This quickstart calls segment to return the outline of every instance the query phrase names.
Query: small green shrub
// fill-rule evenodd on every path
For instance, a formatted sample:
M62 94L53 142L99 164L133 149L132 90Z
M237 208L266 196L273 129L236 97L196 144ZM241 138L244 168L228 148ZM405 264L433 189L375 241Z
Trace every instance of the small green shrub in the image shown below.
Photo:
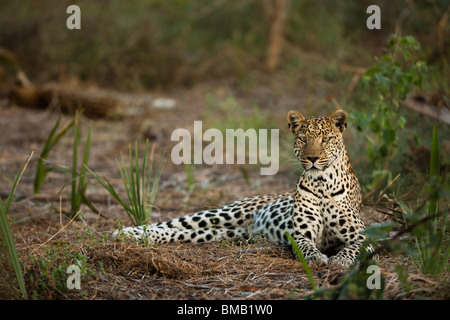
M73 265L79 268L80 272L80 280L81 284L86 283L86 279L96 275L96 271L91 268L88 263L88 256L72 244L59 240L56 245L45 248L45 253L39 256L31 255L31 260L34 265L27 273L29 284L32 289L31 292L32 299L40 299L63 298L68 291L70 290L67 285L68 275L68 267ZM81 286L81 290L76 292L82 296L86 294L87 290Z

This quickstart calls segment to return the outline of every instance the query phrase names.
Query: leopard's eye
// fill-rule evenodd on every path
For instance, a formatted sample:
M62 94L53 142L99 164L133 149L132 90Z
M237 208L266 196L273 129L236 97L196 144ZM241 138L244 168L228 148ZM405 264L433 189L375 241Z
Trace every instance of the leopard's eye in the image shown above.
M306 142L307 139L306 136L302 136L304 135L300 136L299 137L300 141L305 142Z
M325 135L322 139L322 142L328 142L330 139L330 137L326 136Z

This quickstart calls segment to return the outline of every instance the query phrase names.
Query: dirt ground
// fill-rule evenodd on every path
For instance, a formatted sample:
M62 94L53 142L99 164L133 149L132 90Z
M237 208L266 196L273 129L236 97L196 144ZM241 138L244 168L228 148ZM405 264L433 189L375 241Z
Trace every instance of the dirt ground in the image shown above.
M117 227L116 220L129 227L130 222L124 211L98 183L91 178L87 196L101 212L102 216L95 214L83 205L83 214L73 221L61 212L70 208L70 176L64 172L54 171L48 175L41 194L33 195L33 181L37 160L47 137L58 116L56 110L33 110L9 104L6 97L0 102L0 162L1 166L0 193L3 199L7 196L14 178L29 153L35 148L35 153L21 181L9 214L29 296L37 299L303 299L313 292L300 262L296 260L290 250L266 243L226 242L202 244L172 244L149 247L130 242L114 241L107 238ZM258 170L237 165L197 166L195 170L196 187L193 193L189 192L185 168L171 163L170 152L175 143L170 141L171 132L177 128L192 129L194 120L202 120L206 114L205 92L212 92L218 101L227 94L221 88L207 87L190 90L152 94L152 98L170 98L175 100L176 106L170 110L148 106L143 114L126 116L113 120L82 118L83 138L86 134L88 125L92 125L92 145L89 166L93 171L103 174L124 192L116 162L121 152L126 154L130 143L137 139L142 147L146 138L155 146L155 155L167 155L151 221L162 221L207 208L215 207L246 196L291 190L297 178L291 166L283 164L276 176L260 176ZM380 264L386 285L384 295L386 299L449 298L449 284L420 274L410 259L381 255ZM289 135L285 123L285 114L295 96L285 97L281 109L277 102L278 96L272 96L262 89L257 94L240 92L235 95L245 103L257 95L262 109L268 112L281 135ZM12 270L3 257L0 272L0 299L14 299L19 297ZM312 272L317 286L324 288L336 287L345 270L327 267L313 267ZM50 154L49 161L51 165L70 166L72 138L69 133ZM78 262L82 267L81 290L65 288L67 265ZM365 207L361 215L368 224L385 220L389 217L371 207ZM406 293L394 268L398 263L409 271L408 283L412 289ZM65 115L62 122L67 122L72 117Z

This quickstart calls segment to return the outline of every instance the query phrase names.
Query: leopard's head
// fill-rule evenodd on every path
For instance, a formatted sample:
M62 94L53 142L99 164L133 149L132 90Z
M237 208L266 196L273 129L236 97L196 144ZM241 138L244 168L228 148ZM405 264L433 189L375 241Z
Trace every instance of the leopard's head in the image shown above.
M344 146L342 135L347 125L347 114L342 110L338 110L328 117L314 117L307 119L297 111L291 110L287 114L288 125L294 137L294 152L306 171L311 170L324 170L330 166L333 162L340 158L345 147Z

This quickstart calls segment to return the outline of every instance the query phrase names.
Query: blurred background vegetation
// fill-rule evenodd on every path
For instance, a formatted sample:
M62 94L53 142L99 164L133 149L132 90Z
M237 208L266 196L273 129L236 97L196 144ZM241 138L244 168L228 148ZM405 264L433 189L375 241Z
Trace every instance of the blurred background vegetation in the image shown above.
M115 0L83 1L24 0L20 1L2 1L0 16L0 43L2 47L14 53L17 60L32 78L41 81L60 79L74 76L84 80L97 82L104 86L125 89L165 88L171 86L191 86L201 81L228 78L231 82L256 81L255 72L267 71L267 54L269 50L270 30L279 1L265 0L226 1L222 0L203 1L199 0L157 0L123 1ZM337 81L340 75L339 65L368 66L373 62L373 57L381 53L389 36L395 32L416 37L422 45L424 58L441 69L448 67L448 55L450 44L448 25L439 26L449 5L446 0L398 1L348 1L326 0L320 1L300 0L296 1L284 1L285 17L282 29L283 45L280 51L280 61L274 70L293 81L307 80L310 72L319 72L325 79ZM367 30L366 25L366 7L371 4L377 4L381 7L382 30ZM70 30L66 28L67 8L71 3L81 7L81 30ZM318 59L311 65L312 56Z
M414 37L419 49L409 51L411 65L419 61L426 67L420 83L412 83L404 88L408 95L436 96L442 107L448 108L450 31L448 0L379 0L375 1L301 0L251 0L237 1L215 0L150 0L128 1L111 0L83 1L22 0L1 2L0 23L0 93L6 94L19 65L34 83L77 81L125 91L173 90L179 88L193 88L204 83L212 83L232 89L231 95L248 90L257 93L255 88L263 87L285 99L281 104L284 110L297 99L306 114L326 114L339 104L350 113L353 129L357 128L364 134L353 134L351 146L356 170L365 186L375 187L377 182L368 166L366 152L374 165L374 150L364 151L371 135L375 139L378 131L386 129L363 114L377 115L376 106L370 102L380 99L376 84L369 83L369 89L360 87L364 72L378 63L377 58L386 53L388 39L394 34ZM403 108L395 108L395 116L405 128L395 138L398 150L395 160L387 168L385 163L377 164L383 173L405 171L411 175L421 165L421 152L428 152L433 123L437 123L441 139L444 166L448 163L449 137L448 125ZM367 7L376 3L381 9L381 30L370 30L366 27ZM71 3L81 7L81 30L68 30L66 9ZM275 103L256 98L258 108L264 112ZM390 95L388 103L403 98ZM385 184L393 179L382 173ZM208 99L208 105L214 105L214 100ZM411 180L404 180L406 185L411 185ZM251 114L256 114L253 104Z

